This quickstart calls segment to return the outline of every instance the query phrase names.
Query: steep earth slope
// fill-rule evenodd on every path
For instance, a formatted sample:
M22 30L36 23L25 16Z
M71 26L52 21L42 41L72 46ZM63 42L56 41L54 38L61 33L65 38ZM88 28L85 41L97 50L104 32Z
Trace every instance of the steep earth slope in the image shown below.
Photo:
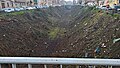
M120 38L120 16L117 14L113 15L107 14L92 7L71 6L70 6L64 6L60 7L52 7L45 9L34 10L28 11L24 11L12 13L7 13L0 14L0 55L3 56L45 56L64 57L84 57L103 58L120 58L120 49L119 51L120 46L120 42L113 43L114 38L115 39ZM98 49L100 53L95 53L96 49ZM73 68L75 67L70 67Z
M65 35L61 42L57 45L58 47L56 51L55 55L57 54L58 56L75 57L85 57L86 53L88 57L111 58L120 58L119 55L120 55L119 50L120 41L113 44L113 40L119 38L120 36L120 19L119 20L120 16L117 14L113 15L109 14L104 13L106 12L101 12L97 10L90 8L85 7L87 8L82 8L82 11L81 11L74 9L70 12L72 12L74 13L70 15L74 18L72 18L72 22L69 24L69 28L67 33ZM100 50L99 53L96 53L95 50L98 49ZM73 12L76 11L75 13Z

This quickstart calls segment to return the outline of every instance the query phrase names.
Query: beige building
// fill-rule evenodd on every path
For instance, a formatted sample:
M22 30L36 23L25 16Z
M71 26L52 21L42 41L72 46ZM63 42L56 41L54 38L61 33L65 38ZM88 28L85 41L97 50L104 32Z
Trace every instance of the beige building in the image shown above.
M11 7L15 7L14 2L14 0L0 0L0 8L4 8Z
M12 7L16 7L29 6L33 6L34 5L34 1L32 0L0 0L0 8L5 8Z
M19 7L30 6L37 5L41 5L54 6L62 4L60 2L65 0L0 0L0 8L14 7Z
M34 5L34 1L32 0L15 0L14 3L16 7L20 7L27 6L33 6Z
M41 5L49 5L47 6L59 5L60 4L60 0L40 0L39 3Z
M96 1L98 0L79 0L82 1L81 4L84 5L90 2L92 2L96 4Z

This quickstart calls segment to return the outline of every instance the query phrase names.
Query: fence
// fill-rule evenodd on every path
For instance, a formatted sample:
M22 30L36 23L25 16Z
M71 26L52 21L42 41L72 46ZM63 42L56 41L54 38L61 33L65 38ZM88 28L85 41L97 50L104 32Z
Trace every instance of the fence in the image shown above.
M75 65L101 65L116 66L120 66L120 59L99 59L85 58L56 58L46 57L48 58L40 57L0 57L0 68L1 68L1 64L12 64L12 68L16 68L16 64L28 64L28 68L32 68L32 64L44 64L44 68L47 68L47 64L59 64L60 66L60 68L62 68L62 65L72 65L70 64Z

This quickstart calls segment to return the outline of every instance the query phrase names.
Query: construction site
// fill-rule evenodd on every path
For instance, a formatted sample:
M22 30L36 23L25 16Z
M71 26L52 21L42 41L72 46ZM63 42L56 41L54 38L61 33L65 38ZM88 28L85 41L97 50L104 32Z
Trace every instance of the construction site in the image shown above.
M77 5L75 6L61 6L51 7L44 9L38 9L34 10L17 12L9 13L1 13L0 16L0 56L19 57L57 57L76 58L74 57L81 58L110 58L119 59L120 57L120 38L120 15L118 14L109 14L94 7L85 7ZM51 64L49 68L59 68L57 65L53 66ZM71 66L66 66L63 68L74 68L76 67L69 65ZM11 68L8 64L3 67L7 68ZM22 67L17 66L19 67L16 68L26 68L24 64ZM98 66L98 68L105 68L107 67L102 67ZM36 66L35 64L35 68L38 68L37 64ZM81 67L84 68L88 68L85 66ZM120 67L116 67L114 68L118 68ZM43 66L39 67L42 68L42 67Z

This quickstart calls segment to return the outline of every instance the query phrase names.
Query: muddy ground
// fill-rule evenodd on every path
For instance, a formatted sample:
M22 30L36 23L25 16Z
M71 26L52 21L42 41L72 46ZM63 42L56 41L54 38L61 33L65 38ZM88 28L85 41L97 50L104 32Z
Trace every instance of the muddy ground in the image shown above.
M52 7L45 9L41 9L26 11L17 12L13 13L1 13L0 16L0 55L3 56L26 56L43 57L41 56L47 57L51 57L49 56L56 57L76 57L81 58L85 57L92 58L120 58L120 40L115 43L113 43L114 38L115 39L120 38L120 15L118 14L110 15L112 14L106 14L105 11L99 11L99 10L92 7L71 6L63 6L61 7ZM99 49L99 52L96 53L96 49ZM74 65L73 67L69 66L68 68L74 68ZM57 66L53 67L51 68L57 68Z

